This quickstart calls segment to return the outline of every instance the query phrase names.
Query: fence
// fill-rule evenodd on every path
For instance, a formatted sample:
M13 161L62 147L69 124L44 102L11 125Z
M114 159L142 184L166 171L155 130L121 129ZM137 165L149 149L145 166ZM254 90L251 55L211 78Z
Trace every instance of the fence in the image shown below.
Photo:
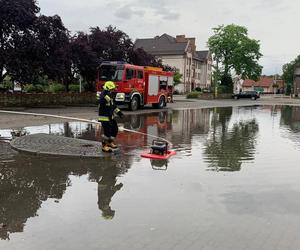
M58 106L62 105L66 106L87 105L96 105L96 94L91 92L85 93L54 93L56 94L48 93L32 93L28 94L24 93L0 93L0 107L33 107L54 106Z

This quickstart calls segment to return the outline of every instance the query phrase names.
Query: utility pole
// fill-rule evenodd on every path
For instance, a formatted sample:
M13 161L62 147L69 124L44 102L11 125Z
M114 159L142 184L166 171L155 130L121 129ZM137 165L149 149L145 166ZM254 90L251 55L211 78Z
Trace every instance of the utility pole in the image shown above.
M82 78L80 74L79 81L79 91L81 94L82 90Z

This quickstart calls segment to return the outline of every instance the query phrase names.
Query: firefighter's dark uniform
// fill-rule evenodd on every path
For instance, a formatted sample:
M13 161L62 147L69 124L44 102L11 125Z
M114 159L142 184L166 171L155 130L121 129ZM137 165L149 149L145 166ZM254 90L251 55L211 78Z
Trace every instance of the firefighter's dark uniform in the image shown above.
M118 133L118 127L117 123L115 119L114 120L115 116L123 117L123 113L117 107L114 103L113 97L111 91L115 89L115 86L113 82L109 81L104 84L104 89L101 93L99 99L99 117L98 121L101 122L104 134L103 137L102 146L102 150L105 152L112 152L112 150L117 148L117 146L114 141Z

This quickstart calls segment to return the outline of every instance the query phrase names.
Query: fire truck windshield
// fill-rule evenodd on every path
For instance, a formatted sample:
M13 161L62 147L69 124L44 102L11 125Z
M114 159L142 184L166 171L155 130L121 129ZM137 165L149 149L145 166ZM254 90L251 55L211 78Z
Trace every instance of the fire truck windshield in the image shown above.
M122 81L124 70L124 66L122 65L101 65L100 67L99 76L100 80L109 81Z

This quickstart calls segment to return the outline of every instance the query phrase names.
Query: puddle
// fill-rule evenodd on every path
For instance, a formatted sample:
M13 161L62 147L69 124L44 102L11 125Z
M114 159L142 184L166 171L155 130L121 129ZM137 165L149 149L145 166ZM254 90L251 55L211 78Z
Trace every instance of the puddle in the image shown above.
M298 239L297 234L300 224L299 200L300 188L299 156L300 148L300 107L280 106L218 108L195 110L165 111L161 113L127 116L123 127L141 132L163 137L172 142L177 155L167 161L158 161L140 158L140 153L145 152L152 141L151 137L121 131L117 141L121 145L122 153L119 157L107 157L100 160L56 157L33 156L12 151L8 143L0 142L0 249L39 249L43 248L64 249L139 249L147 247L151 249L164 249L175 246L179 249L197 249L207 246L209 250L221 245L226 249L240 249L234 244L251 245L258 232L262 239L270 236L270 230L261 230L271 223L277 235L283 235L288 227L291 235ZM45 133L90 140L101 140L101 130L98 126L75 122L26 127L19 130L26 134ZM11 139L13 130L0 130L1 136Z

